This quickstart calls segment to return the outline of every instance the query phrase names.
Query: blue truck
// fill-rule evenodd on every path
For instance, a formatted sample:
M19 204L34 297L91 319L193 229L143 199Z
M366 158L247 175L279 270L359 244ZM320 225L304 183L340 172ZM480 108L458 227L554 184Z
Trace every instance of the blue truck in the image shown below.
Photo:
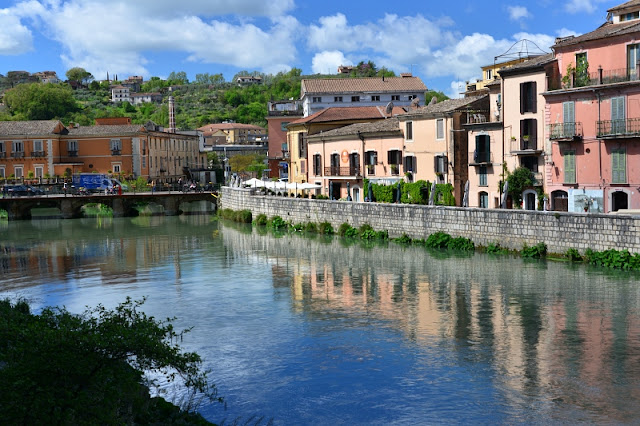
M75 188L83 188L91 192L104 192L105 190L109 190L113 187L113 183L112 179L105 174L93 173L83 173L79 174L73 175L72 183Z

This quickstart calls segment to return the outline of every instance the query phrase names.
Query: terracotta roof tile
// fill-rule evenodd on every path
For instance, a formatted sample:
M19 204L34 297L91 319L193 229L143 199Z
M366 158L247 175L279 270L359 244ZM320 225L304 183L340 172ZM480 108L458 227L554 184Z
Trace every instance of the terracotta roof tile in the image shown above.
M307 117L289 123L289 125L309 123L315 123L352 120L369 119L382 119L387 117L386 108L381 106L368 106L364 107L332 107L324 109ZM405 113L406 111L400 107L394 107L392 111L392 116Z
M613 12L625 9L631 7L636 6L640 6L640 0L632 0L614 7L607 10L607 12Z
M463 98L445 100L432 105L428 105L406 114L400 117L407 117L418 116L428 114L453 112L459 109L466 107L475 102L487 97L489 95L484 95L482 96L474 96Z
M52 134L59 134L62 130L64 134L64 126L57 120L36 120L32 121L0 121L0 136L42 136Z
M130 135L146 131L143 125L98 125L96 126L85 126L73 127L69 129L69 135L77 137L86 136L121 136Z
M545 65L551 63L556 60L553 54L549 53L541 56L534 57L518 64L512 66L508 68L502 69L500 71L501 74L504 75L514 72L515 73L531 69L535 69Z
M602 39L610 37L634 33L640 32L640 20L633 20L614 24L611 22L607 22L595 30L577 37L570 37L563 39L555 44L553 48L568 46L581 43L587 41Z
M324 137L360 135L364 134L379 133L385 132L402 134L401 130L399 126L399 122L397 118L393 117L392 118L365 123L357 123L315 134L309 137L318 137L321 135Z
M211 124L208 124L197 129L204 132L214 132L220 130L231 130L235 129L248 130L265 130L261 127L256 125L245 124L239 123L215 123Z
M303 79L301 87L301 98L304 94L308 95L328 93L329 94L352 93L366 93L368 92L379 93L394 92L392 93L409 92L424 92L428 89L419 77L387 77L383 78L373 77L371 78L344 78L322 79Z

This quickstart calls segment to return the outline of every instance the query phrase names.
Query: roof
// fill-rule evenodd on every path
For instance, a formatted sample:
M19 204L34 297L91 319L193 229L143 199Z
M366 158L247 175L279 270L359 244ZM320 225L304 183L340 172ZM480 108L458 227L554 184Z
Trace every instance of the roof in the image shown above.
M500 70L501 75L506 75L506 74L522 72L540 68L552 62L557 61L553 54L549 53L541 56L534 57L525 61L504 69Z
M60 121L56 120L35 120L31 121L0 121L0 136L39 136L51 134L57 134L66 133L66 129Z
M305 95L320 94L326 93L329 94L352 93L374 92L378 93L391 92L395 93L402 92L424 92L428 89L419 77L372 77L370 78L344 78L322 79L303 79L301 83L301 98Z
M557 41L553 48L568 46L578 44L583 42L628 34L640 32L640 20L633 20L617 23L607 22L595 30L577 37L568 37Z
M480 96L474 96L456 99L448 99L431 105L427 105L403 115L405 117L418 116L427 114L446 113L453 112L468 106L484 98L488 98L488 95L484 95Z
M327 137L346 136L388 132L402 134L401 130L399 126L399 120L393 116L392 118L381 120L377 120L373 122L351 124L346 126L315 134L309 137Z
M608 8L607 12L613 12L621 10L635 6L640 6L640 0L632 0L627 2L609 9Z
M309 123L315 123L330 122L352 120L382 119L388 117L386 111L386 107L378 106L365 106L363 107L332 107L324 109L307 117L288 123L291 125ZM402 114L406 112L403 108L395 106L392 111L392 116Z
M134 134L146 131L143 125L99 125L95 126L82 126L69 128L69 135L78 137L83 136L102 136L113 135L122 136Z
M245 124L239 123L214 123L212 124L208 124L197 129L203 132L215 132L219 130L234 130L238 129L243 130L264 130L264 128L256 125Z

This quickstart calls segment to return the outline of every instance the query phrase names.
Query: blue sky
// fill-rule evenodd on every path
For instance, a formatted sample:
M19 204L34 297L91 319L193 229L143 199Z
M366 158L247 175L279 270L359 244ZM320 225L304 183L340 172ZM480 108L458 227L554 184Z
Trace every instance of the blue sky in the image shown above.
M53 0L0 0L0 74L13 70L37 71L55 70L62 79L69 68L80 65L100 80L116 74L121 79L134 75L166 77L171 71L185 71L191 81L199 73L223 73L228 81L240 70L274 73L296 67L302 69L304 74L336 72L338 65L371 60L398 73L411 72L422 79L428 87L455 95L463 82L480 77L480 67L492 63L495 56L502 54L518 41L528 39L547 52L556 37L584 33L595 29L605 21L608 9L624 2L620 0L510 1L391 1L329 0L312 2L295 0Z

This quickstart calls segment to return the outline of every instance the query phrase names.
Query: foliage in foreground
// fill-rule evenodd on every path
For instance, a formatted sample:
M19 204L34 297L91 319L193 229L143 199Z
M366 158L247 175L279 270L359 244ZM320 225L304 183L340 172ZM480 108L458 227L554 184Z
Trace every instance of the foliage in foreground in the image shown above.
M63 308L45 308L40 315L32 314L26 302L0 301L0 424L144 424L157 423L208 424L202 417L192 412L200 398L219 401L215 386L210 384L201 368L201 359L197 353L183 352L177 343L186 331L176 333L170 319L160 321L139 311L145 300L135 301L128 299L111 311L100 305L79 315L69 313ZM190 393L181 410L159 397L149 398L149 389L158 390L159 381L184 385ZM149 379L143 372L150 372L155 379Z
M436 232L428 237L424 245L429 248L448 249L462 251L472 251L476 248L474 244L469 238L459 237L455 238L448 234L443 232Z
M592 265L603 267L627 270L640 270L640 253L631 254L628 250L619 250L611 249L600 252L587 249L584 255L584 258L586 262Z

